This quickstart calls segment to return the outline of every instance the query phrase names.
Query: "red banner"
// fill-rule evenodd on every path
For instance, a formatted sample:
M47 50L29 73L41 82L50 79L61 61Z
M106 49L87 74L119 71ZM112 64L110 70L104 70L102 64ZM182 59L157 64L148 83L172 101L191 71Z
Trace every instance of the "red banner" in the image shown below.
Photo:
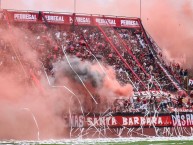
M172 121L170 116L153 116L149 117L139 116L118 116L100 117L85 117L81 115L74 115L69 118L69 125L73 127L91 127L89 126L98 127L104 126L113 127L124 127L122 126L129 127L137 127L144 126L142 127L157 126L170 126L172 125Z
M189 127L193 127L193 114L191 113L187 113L185 114L179 114L171 115L172 119L172 122L173 126L178 126Z
M120 27L138 27L139 25L137 20L121 19L120 20Z
M102 26L117 26L118 28L118 23L119 19L114 18L110 18L98 17L93 17L94 24Z
M79 25L92 25L96 26L97 25L104 26L123 27L139 27L138 20L137 18L131 18L131 19L115 17L98 16L86 15L79 15L54 13L49 13L45 12L44 14L46 19L48 23L64 24L68 24L69 25L73 23L73 20L75 20L74 24ZM44 21L39 13L31 12L20 12L8 11L9 16L9 20L19 22L17 21L24 22L22 21L34 22L38 22L36 21L42 22Z
M47 22L52 23L67 24L71 23L69 21L69 17L71 16L65 15L65 16L61 14L50 14L44 13L45 17L47 21ZM43 17L42 20L43 22Z
M173 112L173 114L153 116L138 116L140 115L133 116L129 115L125 116L110 116L106 117L92 116L86 116L86 117L82 115L73 115L69 117L69 126L72 127L103 127L129 127L193 127L193 113L182 113L174 114Z
M9 20L14 21L28 21L28 22L32 21L37 22L38 20L38 14L37 13L27 12L8 12L9 16Z
M80 25L92 25L91 20L92 18L89 16L75 16L75 20L74 18L75 22L75 24ZM72 25L73 21L73 16L70 16L70 22Z

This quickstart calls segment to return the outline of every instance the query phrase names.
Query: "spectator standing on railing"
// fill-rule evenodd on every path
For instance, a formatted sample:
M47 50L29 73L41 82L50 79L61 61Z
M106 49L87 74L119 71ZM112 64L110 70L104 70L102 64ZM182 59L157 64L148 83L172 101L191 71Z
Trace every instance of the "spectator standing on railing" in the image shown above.
M168 94L167 98L166 96L168 106L171 107L173 107L172 98L171 99L171 94Z
M183 106L183 96L179 96L177 102L177 106L178 108L182 108Z

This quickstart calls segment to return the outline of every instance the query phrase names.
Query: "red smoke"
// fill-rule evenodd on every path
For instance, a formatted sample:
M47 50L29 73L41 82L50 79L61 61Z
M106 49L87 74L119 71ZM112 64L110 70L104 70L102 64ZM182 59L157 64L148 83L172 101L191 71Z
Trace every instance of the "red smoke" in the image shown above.
M1 66L0 77L0 125L0 139L37 139L37 128L33 119L31 113L33 113L37 120L39 127L40 139L51 138L55 138L62 137L65 133L64 129L65 123L62 117L63 112L68 109L69 105L68 100L69 93L61 89L51 89L51 88L44 79L43 75L41 79L41 84L45 90L45 94L42 94L38 89L33 81L30 81L30 75L29 70L30 66L34 66L39 67L40 65L37 60L37 56L36 54L24 38L25 35L32 37L34 36L25 31L14 28L12 31L1 30L1 38L7 43L11 42L12 46L6 47L6 51L5 58L8 60L6 65ZM20 64L16 57L14 62L11 57L15 57L14 51L16 51L21 63ZM28 108L32 111L27 111L22 108ZM35 45L35 43L31 42L32 43ZM31 83L31 85L28 84Z
M31 73L33 66L36 69L42 69L40 61L38 61L38 55L31 46L35 46L36 42L27 40L34 37L31 33L23 29L14 28L11 30L1 30L2 34L1 39L10 44L11 42L10 51L6 52L6 56L8 60L17 53L17 55L20 61L16 58L7 65L7 69L3 66L0 75L0 115L0 126L0 139L37 139L38 130L31 114L32 112L36 118L39 127L40 139L57 138L65 137L65 133L69 135L69 134L65 127L67 125L62 115L69 113L69 109L73 113L81 113L80 102L85 112L90 111L101 112L107 109L107 103L112 102L116 97L123 96L130 97L132 93L132 85L127 85L124 87L120 86L115 77L114 71L110 68L104 68L107 73L103 80L102 85L96 88L89 83L85 82L86 86L98 103L98 107L97 107L88 91L83 86L83 85L64 75L59 77L59 81L52 82L50 87L43 71L41 76L39 76L39 80L33 75ZM102 72L98 65L94 65L88 62L81 62L81 66L88 63L94 73L96 71ZM51 86L64 86L64 85L74 92L77 97L62 87L55 88ZM25 111L27 107L31 111ZM28 42L32 43L30 46ZM102 74L98 76L104 76ZM107 74L109 78L107 80ZM79 102L77 99L78 96Z
M187 65L191 66L193 65L192 60L193 55L192 54L193 43L191 40L193 36L192 25L193 12L192 1L188 0L180 1L161 1L157 0L159 1L155 1L150 4L148 3L144 3L143 13L142 17L142 21L145 26L147 30L160 47L162 48L163 52L167 54L168 55L166 57L170 60L175 60L175 61L180 63L186 67L187 67ZM185 64L182 63L187 63Z
M0 72L0 106L1 104L0 113L0 139L37 139L37 130L31 115L27 112L20 109L26 107L33 112L37 119L40 130L40 139L61 137L64 132L64 122L61 118L63 112L67 112L69 110L69 106L72 105L72 112L76 105L80 111L77 101L73 100L70 105L69 99L71 98L72 94L62 88L60 89L56 89L49 87L44 76L40 79L45 90L46 94L42 95L35 87L28 87L22 83L22 77L27 75L22 70L18 62L16 64L9 67L13 70L9 73L5 72ZM192 19L193 19L192 1L190 0L179 1L173 0L168 1L158 0L142 0L142 21L145 27L150 34L156 41L161 48L169 54L168 58L170 59L175 58L177 61L183 54L186 56L187 64L193 65L192 54L193 42L192 40L193 36L192 27L193 23ZM82 1L77 0L77 12L107 14L130 16L135 16L139 17L139 1L130 1L126 0L108 1L101 0L94 3L86 0ZM33 7L30 7L31 5L21 5L10 0L3 1L3 7L7 8L22 9L50 10L57 11L73 11L73 3L68 1L57 1L55 0L50 3L46 1L36 1L31 3ZM12 42L15 47L19 48L21 52L27 61L38 67L42 66L34 60L36 60L37 56L31 49L22 39L25 34L15 28L16 33L14 38L12 32L4 32L4 40ZM104 95L104 100L109 99L113 92L114 92L113 98L120 95L129 96L132 91L130 86L121 87L115 80L114 74L110 79L106 78L105 77L104 88L100 89L99 93ZM85 89L80 85L75 84L64 77L64 79L62 79L70 89L74 89L75 93L83 97L82 102L85 98L84 93L91 100L89 95L84 91L79 90ZM41 3L49 3L49 5L43 4ZM111 76L112 73L106 73ZM91 90L94 88L88 86ZM26 69L28 75L30 74ZM65 7L64 10L61 8Z
M121 86L117 80L116 77L114 70L111 67L107 66L104 67L102 63L100 64L96 63L94 64L90 62L86 61L82 61L78 58L72 57L68 57L68 59L72 66L82 80L82 82L81 82L77 76L71 69L66 61L66 60L58 62L59 63L54 64L54 66L57 71L55 72L55 76L57 84L60 85L64 84L64 80L69 83L65 83L65 86L66 85L70 88L80 97L80 101L84 104L83 107L84 108L86 112L91 111L98 112L96 111L101 112L106 111L108 107L107 104L112 104L113 101L117 98L123 97L128 98L132 96L133 94L133 88L130 84L124 85L126 86ZM96 109L91 107L96 106L97 103L97 110L94 110ZM71 64L75 64L77 66L74 66ZM84 85L82 84L83 81Z
M109 77L110 78L106 77L105 76L104 86L104 90L105 88L106 92L112 92L114 93L114 97L118 97L122 96L123 97L127 97L127 98L132 96L133 94L133 88L130 84L124 85L126 86L121 86L117 81L115 75L115 71L114 73L113 68L112 70L111 68L107 70L107 74Z

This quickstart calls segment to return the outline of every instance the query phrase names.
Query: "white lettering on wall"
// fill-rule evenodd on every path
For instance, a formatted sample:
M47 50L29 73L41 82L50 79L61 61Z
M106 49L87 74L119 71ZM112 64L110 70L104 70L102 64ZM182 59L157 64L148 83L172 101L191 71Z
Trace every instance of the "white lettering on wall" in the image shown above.
M75 23L84 24L91 24L90 18L88 17L80 17L76 16ZM73 23L73 17L69 17L70 24L71 23Z
M14 20L30 20L28 21L32 20L33 21L37 19L35 14L20 14L16 13L18 14L14 14Z
M100 25L111 25L115 26L116 24L116 23L115 19L106 19L100 18L96 18L96 22Z
M59 16L49 15L45 15L46 20L49 21L60 22L64 22L64 17L63 16Z
M139 26L138 22L135 20L121 20L121 26Z

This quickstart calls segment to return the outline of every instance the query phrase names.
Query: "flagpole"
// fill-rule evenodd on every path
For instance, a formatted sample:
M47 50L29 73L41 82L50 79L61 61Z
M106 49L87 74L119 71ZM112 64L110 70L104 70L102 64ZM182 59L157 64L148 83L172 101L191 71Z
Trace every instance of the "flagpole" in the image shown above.
M74 13L76 13L76 0L74 0Z
M141 0L140 1L140 20L141 18Z

